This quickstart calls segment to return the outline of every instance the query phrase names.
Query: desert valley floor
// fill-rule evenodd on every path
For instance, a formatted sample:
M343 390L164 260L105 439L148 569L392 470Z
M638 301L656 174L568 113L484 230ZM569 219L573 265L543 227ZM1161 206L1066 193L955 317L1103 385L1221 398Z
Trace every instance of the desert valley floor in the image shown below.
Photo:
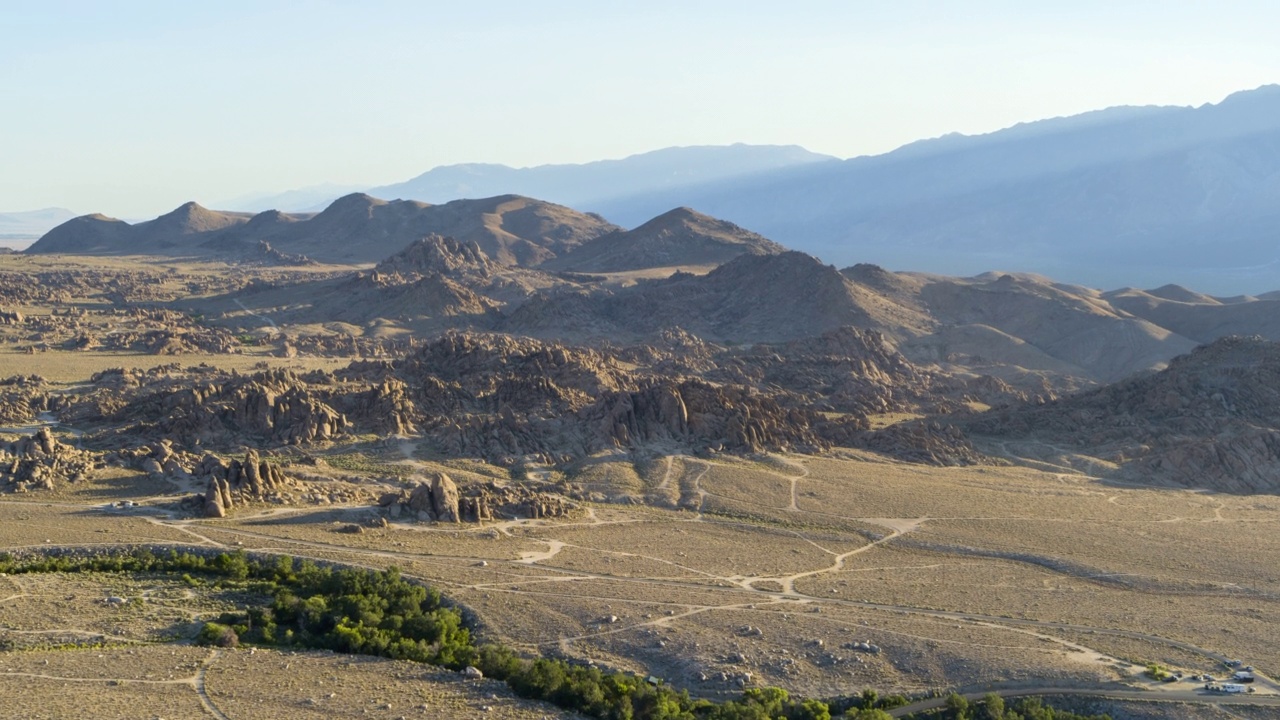
M774 457L756 462L669 457L644 478L626 466L603 463L594 483L641 497L696 498L686 509L587 503L567 519L494 521L463 529L405 521L351 535L340 530L376 514L367 504L305 509L255 509L221 520L183 518L166 509L172 488L137 477L88 482L53 494L0 504L0 533L7 548L179 544L246 549L379 567L393 566L432 583L477 614L484 630L518 647L635 670L702 693L734 690L745 680L825 697L872 688L903 692L998 684L1069 688L1111 684L1152 693L1188 694L1198 683L1154 683L1141 674L1150 661L1192 674L1221 674L1223 658L1239 656L1265 669L1280 663L1271 631L1277 619L1280 502L1207 493L1119 487L1079 475L1012 468L925 469L852 453L842 458ZM524 717L504 691L484 691L429 671L426 684L400 682L425 671L389 661L279 652L220 651L152 644L236 598L193 598L179 588L139 581L82 581L73 577L3 577L0 642L33 651L4 654L0 682L22 688L31 708L54 708L67 692L91 683L107 707L150 707L163 717L199 717L210 706L233 717L238 703L269 703L279 717L319 717L320 705L371 710L374 716L398 717L419 703L463 717L483 705ZM71 639L107 642L110 648L41 653L40 645ZM422 461L398 458L393 445L383 459L417 471ZM1260 677L1258 690L1271 695L1275 683ZM130 601L118 608L103 604L109 595Z
M1052 696L1079 692L1140 717L1267 717L1280 710L1280 496L1196 486L1177 473L1144 478L1126 459L1161 450L1157 441L1093 455L1015 414L995 431L981 413L1000 396L1052 409L1052 398L1028 399L1028 374L947 384L932 375L929 397L859 386L849 404L803 415L785 408L784 384L805 388L806 378L777 379L773 350L706 350L688 337L667 338L670 355L451 336L440 345L403 345L410 333L395 322L286 324L291 284L345 277L327 265L280 272L255 266L231 281L221 264L0 256L15 321L0 327L0 376L5 378L0 446L12 463L0 501L0 549L16 554L148 546L240 550L399 571L428 583L464 609L477 634L525 653L634 672L702 697L735 698L746 687L777 686L804 697L835 698L873 690L922 698L939 691L1021 690ZM101 717L225 718L416 717L570 717L555 706L518 699L505 685L406 662L273 648L210 649L189 644L204 621L251 601L234 593L195 590L169 577L54 574L0 576L0 715L59 718L91 701ZM491 387L497 406L464 406L473 424L426 426L428 403L465 402L452 368L497 357L501 368L535 360L551 381L511 377ZM671 420L671 395L629 389L629 372L691 373L727 356L738 375L680 386L689 419ZM754 383L779 397L716 426L726 441L696 443L695 406L711 418L734 382ZM917 370L857 334L866 375L886 385ZM1234 660L1257 668L1248 698L1209 693L1204 675L1224 681ZM551 438L572 438L576 455L503 453ZM530 427L502 407L523 403L548 417L552 409L579 424L547 417ZM57 286L23 290L23 274L60 274ZM929 423L951 413L972 439ZM1160 683L1144 673L1153 663L1183 676ZM776 351L824 368L793 343ZM622 399L605 407L581 386ZM1128 442L1114 427L1105 442Z

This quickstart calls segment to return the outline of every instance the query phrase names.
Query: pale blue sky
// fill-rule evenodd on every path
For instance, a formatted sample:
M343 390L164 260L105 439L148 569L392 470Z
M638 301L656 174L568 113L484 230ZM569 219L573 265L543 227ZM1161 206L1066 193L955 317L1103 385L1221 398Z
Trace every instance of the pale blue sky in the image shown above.
M982 133L1020 122L1121 104L1197 105L1280 79L1280 2L1029 2L1025 0L783 2L725 1L570 2L253 1L79 2L0 0L0 212L57 206L124 217L150 217L192 198L206 204L255 191L276 191L321 183L378 184L401 181L440 164L479 161L524 165L612 158L673 145L748 143L796 144L842 157L881 152L914 140L951 132Z

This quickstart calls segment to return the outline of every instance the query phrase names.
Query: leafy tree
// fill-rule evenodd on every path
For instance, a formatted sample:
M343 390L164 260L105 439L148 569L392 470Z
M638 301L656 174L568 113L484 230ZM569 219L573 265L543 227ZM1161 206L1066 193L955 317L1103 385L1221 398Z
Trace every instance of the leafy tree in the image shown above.
M877 691L871 688L867 688L862 691L861 696L862 706L863 708L872 709L877 707L878 694Z
M970 704L968 700L959 694L952 692L946 699L944 706L948 713L948 717L958 720L970 720L972 716Z

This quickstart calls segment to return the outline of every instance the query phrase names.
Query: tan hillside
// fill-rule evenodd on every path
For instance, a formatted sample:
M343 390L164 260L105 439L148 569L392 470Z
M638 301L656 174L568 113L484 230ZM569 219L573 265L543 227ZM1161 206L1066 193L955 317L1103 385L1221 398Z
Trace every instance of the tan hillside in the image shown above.
M1111 305L1198 342L1207 343L1217 338L1232 334L1249 335L1256 334L1272 340L1280 340L1280 299L1258 299L1250 298L1235 302L1228 302L1195 293L1168 293L1161 289L1146 292L1130 289L1105 294Z
M581 336L641 338L677 326L702 338L731 343L782 341L817 335L844 326L877 329L895 325L889 302L842 277L836 269L802 253L788 252L774 255L742 255L703 276L680 272L666 279L644 281L626 288L571 294L546 294L534 297L513 312L504 326L508 331L555 337L572 329Z
M1051 457L1078 465L1080 461L1066 459L1072 453L1100 460L1095 467L1114 467L1109 475L1144 483L1166 483L1240 493L1274 493L1280 491L1280 345L1262 338L1226 337L1173 360L1166 369L1037 407L1013 407L978 417L964 424L971 433L997 439L1006 450L1015 441L1040 461Z
M1104 382L1114 381L1138 371L1160 366L1173 356L1190 350L1196 343L1154 323L1128 316L1084 288L1061 287L1037 278L1018 278L1007 274L988 280L934 282L922 288L921 297L933 316L943 323L955 325L986 325L1023 340L1057 359L1085 369L1093 379Z

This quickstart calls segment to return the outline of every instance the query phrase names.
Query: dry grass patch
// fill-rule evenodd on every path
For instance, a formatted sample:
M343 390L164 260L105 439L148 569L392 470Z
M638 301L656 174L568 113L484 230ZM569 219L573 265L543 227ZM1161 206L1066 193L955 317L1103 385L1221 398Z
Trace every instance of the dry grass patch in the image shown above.
M772 511L785 510L791 505L791 481L777 473L742 467L729 467L713 464L700 481L701 488L710 494L723 499L751 507Z
M109 546L125 544L172 543L190 544L196 541L191 536L175 528L149 521L143 517L86 506L33 502L7 502L0 502L0 548L13 549L37 549L48 546L70 545L85 546Z
M501 681L464 681L459 674L412 663L318 652L294 653L258 651L252 655L242 650L225 654L209 666L207 680L208 695L214 704L230 717L270 717L282 720L307 720L338 717L399 718L440 718L444 720L471 720L478 717L529 720L572 716L552 706L519 699Z
M198 620L236 609L250 602L265 602L266 598L254 597L243 592L204 588L194 588L172 577L106 573L40 573L14 576L9 579L21 589L0 601L0 642L10 647L32 647L72 644L155 642L192 638L201 627Z
M74 383L87 381L93 374L115 368L148 369L177 362L185 367L204 363L226 370L245 372L257 371L260 362L272 369L286 368L301 372L318 369L331 370L350 364L352 358L318 358L304 357L288 359L276 358L266 354L213 355L199 354L188 354L176 356L161 356L136 353L101 351L49 351L31 354L0 347L0 367L4 368L3 375L39 375L55 383Z

